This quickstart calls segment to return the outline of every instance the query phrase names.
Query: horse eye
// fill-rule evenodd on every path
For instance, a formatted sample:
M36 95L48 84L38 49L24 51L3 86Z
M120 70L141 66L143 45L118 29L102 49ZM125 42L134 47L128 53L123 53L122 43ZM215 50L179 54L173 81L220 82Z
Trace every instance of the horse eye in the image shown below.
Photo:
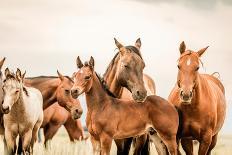
M16 90L15 93L17 94L19 91L20 90Z
M66 89L65 92L67 94L71 93L70 92L70 90Z
M125 68L128 69L129 69L129 66L128 65L124 65Z
M85 76L85 80L89 80L91 77L92 76Z
M198 71L199 69L199 67L197 67L195 71Z
M177 65L178 69L180 69L180 67L181 66Z

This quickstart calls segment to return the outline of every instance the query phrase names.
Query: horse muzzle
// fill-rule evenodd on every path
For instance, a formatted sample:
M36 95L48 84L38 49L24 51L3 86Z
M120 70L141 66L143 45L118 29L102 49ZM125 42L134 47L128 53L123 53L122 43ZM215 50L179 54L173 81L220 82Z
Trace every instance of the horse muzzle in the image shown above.
M74 120L78 119L82 116L83 110L81 109L76 109L72 111L72 117Z
M192 99L193 95L192 91L187 92L187 93L183 91L180 91L180 97L182 104L188 105L191 104Z

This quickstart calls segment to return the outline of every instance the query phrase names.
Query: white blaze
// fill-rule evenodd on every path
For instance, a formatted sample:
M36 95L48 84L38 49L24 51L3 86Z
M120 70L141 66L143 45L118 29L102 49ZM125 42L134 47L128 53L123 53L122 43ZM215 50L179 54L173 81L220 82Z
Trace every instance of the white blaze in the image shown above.
M190 57L187 61L186 65L187 64L188 67L191 63L191 59Z

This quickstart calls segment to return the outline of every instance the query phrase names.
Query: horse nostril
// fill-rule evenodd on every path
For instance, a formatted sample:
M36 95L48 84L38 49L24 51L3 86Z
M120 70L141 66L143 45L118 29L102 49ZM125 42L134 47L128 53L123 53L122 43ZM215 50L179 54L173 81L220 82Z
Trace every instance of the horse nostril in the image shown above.
M77 113L80 111L77 109L74 111Z
M136 91L136 92L139 97L141 93L139 92L141 91Z
M180 95L183 96L183 91L182 92L181 90Z
M192 91L190 91L190 97L194 96L193 95Z

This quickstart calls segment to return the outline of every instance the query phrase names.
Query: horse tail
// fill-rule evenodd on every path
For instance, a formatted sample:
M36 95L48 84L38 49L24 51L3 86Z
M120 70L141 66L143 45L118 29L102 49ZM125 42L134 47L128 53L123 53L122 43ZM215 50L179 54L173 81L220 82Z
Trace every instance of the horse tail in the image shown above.
M221 77L219 72L215 72L211 74L213 76L219 79L221 78L219 77Z

